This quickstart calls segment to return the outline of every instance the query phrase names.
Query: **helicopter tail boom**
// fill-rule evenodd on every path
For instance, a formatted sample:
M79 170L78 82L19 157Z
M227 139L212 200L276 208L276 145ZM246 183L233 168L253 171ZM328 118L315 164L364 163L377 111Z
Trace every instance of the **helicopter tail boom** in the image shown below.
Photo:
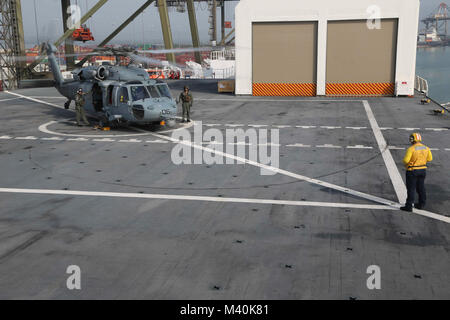
M57 87L60 87L64 82L63 76L62 76L59 65L58 64L55 55L56 51L57 53L57 49L53 44L49 43L46 43L45 46L48 57L48 61L55 80L56 82Z

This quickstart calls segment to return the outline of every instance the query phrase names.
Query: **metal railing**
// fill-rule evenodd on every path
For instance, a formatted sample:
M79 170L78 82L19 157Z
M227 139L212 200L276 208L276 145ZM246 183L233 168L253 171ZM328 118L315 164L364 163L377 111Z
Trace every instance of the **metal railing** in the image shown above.
M234 60L235 58L235 49L223 49L225 50L215 51L211 51L210 55L210 59L213 60Z
M424 79L419 76L416 76L415 81L415 90L428 96L429 89L427 80Z
M234 78L235 74L235 70L234 67L229 67L231 68L218 69L214 69L214 71L212 74L212 78L215 79L227 79Z

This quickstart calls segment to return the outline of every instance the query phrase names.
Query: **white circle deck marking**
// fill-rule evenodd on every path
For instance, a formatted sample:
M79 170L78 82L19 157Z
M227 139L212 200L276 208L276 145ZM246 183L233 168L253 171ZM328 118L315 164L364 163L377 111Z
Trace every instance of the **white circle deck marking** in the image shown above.
M142 133L124 134L102 135L73 134L62 133L50 130L48 127L54 124L65 122L69 121L69 119L64 119L66 120L51 121L41 125L38 128L39 131L47 134L60 136L73 137L96 138L112 138L129 137L144 136L149 135L153 133L139 128L133 127L134 130L141 132ZM191 123L184 124L179 128L161 131L156 133L168 133L173 132L184 129L187 129L193 126L195 122L189 122Z
M133 128L143 133L138 134L122 135L90 135L68 134L58 133L50 130L49 131L47 127L52 124L68 120L63 120L59 121L51 121L45 124L41 125L38 129L42 132L53 135L75 137L97 138L102 137L108 138L115 137L143 136L151 134L152 133L138 128ZM62 107L58 105L41 100L8 91L4 91L6 93L35 102L43 104L62 109ZM178 130L190 128L194 125L194 120L192 122L185 124L180 128L162 131L157 133L166 133L173 132ZM76 111L70 110L68 110L74 112ZM181 117L175 117L179 119Z

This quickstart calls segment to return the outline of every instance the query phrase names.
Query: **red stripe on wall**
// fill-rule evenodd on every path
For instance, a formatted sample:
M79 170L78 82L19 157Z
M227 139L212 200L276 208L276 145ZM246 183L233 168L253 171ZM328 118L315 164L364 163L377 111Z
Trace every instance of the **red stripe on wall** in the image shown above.
M364 96L394 96L395 87L394 83L326 83L326 95L341 95Z
M316 84L310 83L253 83L253 96L305 96L310 97L316 95Z

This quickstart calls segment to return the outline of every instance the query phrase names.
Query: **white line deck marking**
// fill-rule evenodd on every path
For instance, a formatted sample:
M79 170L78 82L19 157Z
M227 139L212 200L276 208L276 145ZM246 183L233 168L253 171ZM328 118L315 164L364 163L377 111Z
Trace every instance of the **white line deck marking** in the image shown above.
M450 129L444 128L425 128L425 130L432 131L440 132L441 131L447 131Z
M262 204L275 205L304 206L318 207L341 208L366 209L371 210L398 210L395 206L381 205L350 204L342 203L315 202L305 201L297 201L281 200L261 199L233 198L198 196L175 195L161 194L151 194L129 193L101 192L82 191L60 190L38 189L0 188L0 193L34 194L45 195L62 195L85 196L100 197L123 198L158 199L159 200L181 200L200 201L217 202L240 203ZM427 211L414 209L414 213L430 218L441 221L446 223L450 223L450 218L445 216L435 214Z
M212 153L235 160L239 163L244 163L252 165L270 171L294 178L299 180L304 181L324 187L332 189L368 200L386 205L392 206L396 208L401 205L392 201L347 188L304 176L294 173L278 168L253 161L230 154L225 153L217 150L197 145L189 141L185 141L162 135L154 133L152 133L153 136L170 141L176 143L182 144L190 147L200 149L207 152Z
M412 131L419 130L421 129L419 128L398 128L398 130Z
M115 142L116 140L108 138L104 138L102 139L94 139L91 141L100 142Z
M293 126L294 125L269 125L273 127L281 129L296 127L294 128L309 129L314 129L316 128L332 130L333 129L338 129L361 130L365 130L370 128L363 126L356 127L348 126L341 127L343 126L331 126L327 125L321 126L297 125ZM428 129L414 128L413 130L421 131L422 130L434 131L439 132L444 131L448 131L449 129L442 128L432 129ZM391 130L408 130L405 128L380 127L380 131ZM246 124L242 126L252 127L257 128L270 126L268 125ZM224 126L224 124L216 124L214 125L204 125L207 126ZM409 128L408 131L412 131Z
M312 146L310 145L298 144L298 143L296 144L286 145L286 147L294 147L305 148L309 148Z
M124 140L119 140L108 138L101 138L104 136L96 136L99 137L95 139L83 138L82 137L76 138L47 137L32 137L34 136L25 137L0 136L0 140L39 140L48 141L91 142L118 142L145 143L166 144L170 143L168 141L159 139L157 140L146 140L148 141L134 139ZM356 149L362 150L365 149L369 150L374 148L371 146L358 145L348 146L340 146L329 144L323 145L316 145L315 148L327 149L337 148ZM301 148L310 148L313 146L299 143L282 145L283 144L275 144L271 143L267 144L257 144L257 146L287 147L290 148L294 147ZM203 141L202 144L205 145L222 145L225 143L219 143L215 141ZM430 148L430 150L435 151L450 151L450 148ZM392 146L387 146L391 150L404 150L407 148ZM237 143L227 143L233 145L244 145L242 141ZM249 146L253 144L246 143L245 145Z
M388 146L388 149L391 150L406 150L406 148L404 147Z
M274 143L261 143L256 145L261 146L266 146L277 147L281 147L282 145Z
M122 193L116 192L75 191L69 190L32 189L4 188L0 188L0 193L34 194L45 195L64 195L83 196L102 197L125 198L132 198L166 200L188 200L197 201L218 202L241 203L279 205L302 206L320 207L339 208L370 209L368 210L399 210L390 206L382 205L350 204L344 203L315 202L307 201L274 200L270 199L231 198L223 197L197 196L161 194Z
M203 124L204 126L209 127L227 126L230 127L240 127L245 126L257 128L270 126L274 128L283 129L295 127L295 128L308 129L312 129L316 128L332 130L335 129L364 130L369 129L367 126L337 126L325 125L321 126L299 125L276 125L254 124ZM424 130L440 132L441 131L448 131L448 128L424 128L426 129L418 128L402 128L384 127L380 127L380 130L384 131L385 130L397 130L410 131L415 130L419 131Z
M41 140L48 141L63 141L64 139L57 137L52 137L50 138L41 138Z
M351 129L356 130L367 129L367 127L346 127L346 129Z
M69 134L61 133L49 130L47 127L54 124L67 121L68 120L61 120L59 121L51 121L41 125L38 129L40 131L47 134L68 137L74 137L95 138L100 138L98 137L109 138L129 137L138 136L145 136L150 134L148 132L142 133L127 134L109 135L103 135L99 136L98 134L96 135L74 134ZM144 130L140 130L141 132Z
M427 217L433 219L448 223L450 223L450 218L445 216L433 213L428 211L416 209L413 209L413 212L419 215Z
M167 144L168 142L164 140L148 140L150 141L146 141L146 143L154 143L163 144Z
M327 129L331 129L331 130L335 129L339 129L343 127L337 126L320 126L320 128Z
M252 144L244 142L239 142L235 143L226 143L229 145L244 146L248 146L252 145Z
M15 98L11 98L5 99L0 100L0 102L5 102L15 100L22 99L19 97Z
M403 181L388 147L384 137L380 129L370 106L367 100L363 100L363 104L366 112L378 145L383 158L390 178L397 196L399 203L406 203L406 196L407 192L406 187Z
M54 107L56 107L62 109L62 107L58 105L52 103L46 102L45 101L36 99L26 96L16 93L14 93L10 91L6 91L4 92L21 98L22 98L35 102L47 105Z
M31 98L42 99L62 99L67 100L67 98L66 97L56 96L30 96Z
M330 144L326 144L322 145L318 145L315 147L320 148L342 148L341 146L337 146Z
M345 148L352 149L373 149L373 147L360 145L356 145L354 146L348 146Z

